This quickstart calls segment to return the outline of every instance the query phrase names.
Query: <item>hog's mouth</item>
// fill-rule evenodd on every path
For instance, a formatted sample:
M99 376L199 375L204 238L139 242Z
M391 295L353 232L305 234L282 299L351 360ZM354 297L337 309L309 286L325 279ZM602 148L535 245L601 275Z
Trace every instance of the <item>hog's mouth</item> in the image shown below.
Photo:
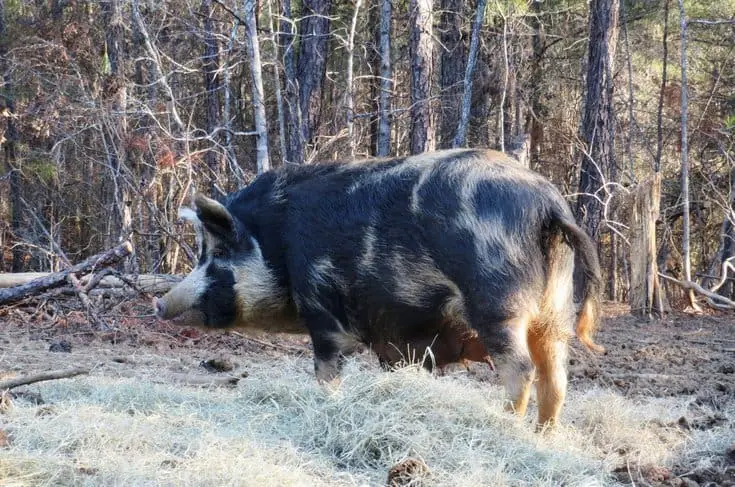
M206 326L206 317L204 313L194 308L184 309L173 309L167 305L166 301L160 298L154 297L152 303L156 318L163 321L177 325L201 327Z

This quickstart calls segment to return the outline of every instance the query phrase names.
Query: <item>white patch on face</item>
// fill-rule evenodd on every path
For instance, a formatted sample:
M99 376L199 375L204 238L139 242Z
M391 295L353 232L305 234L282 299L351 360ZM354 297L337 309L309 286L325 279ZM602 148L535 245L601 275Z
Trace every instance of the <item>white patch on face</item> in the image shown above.
M162 299L166 306L166 318L174 318L182 313L193 309L210 284L210 280L206 274L206 268L207 264L201 266L197 266L186 278L171 289Z
M239 318L244 324L261 318L257 315L266 315L262 318L267 319L267 315L282 312L287 300L286 291L278 286L276 277L266 263L256 241L252 239L254 248L249 257L245 261L230 265L233 273L235 282L234 287L236 298Z

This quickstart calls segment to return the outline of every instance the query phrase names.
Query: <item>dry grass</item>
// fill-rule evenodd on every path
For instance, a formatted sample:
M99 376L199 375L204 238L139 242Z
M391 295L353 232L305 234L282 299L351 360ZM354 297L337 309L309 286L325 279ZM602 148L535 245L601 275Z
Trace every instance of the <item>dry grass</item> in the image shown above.
M636 402L602 390L570 391L564 415L565 427L546 437L533 433L533 408L527 420L520 423L502 411L502 390L494 384L480 383L463 374L436 378L413 366L388 374L358 358L348 361L341 387L332 393L316 385L310 359L290 358L245 364L250 374L235 388L206 389L152 382L162 368L141 370L138 377L122 378L97 372L90 376L33 385L27 389L40 392L48 405L37 406L18 400L10 411L0 416L0 427L11 433L11 446L0 451L0 485L116 485L135 486L158 485L251 485L255 486L384 485L388 468L409 456L421 458L431 470L426 485L519 485L578 486L615 485L609 471L622 464L640 465L702 462L706 452L722 453L733 436L732 421L706 431L686 431L665 425L690 412L691 400L683 397ZM735 418L733 408L719 413Z

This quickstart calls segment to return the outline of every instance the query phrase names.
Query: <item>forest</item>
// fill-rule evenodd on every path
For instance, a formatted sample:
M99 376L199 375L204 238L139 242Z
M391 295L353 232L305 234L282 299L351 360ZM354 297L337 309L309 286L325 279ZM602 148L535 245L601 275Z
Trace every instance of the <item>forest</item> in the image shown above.
M0 485L25 485L651 485L660 486L735 485L735 413L733 313L735 300L735 0L161 0L0 0ZM216 199L247 185L272 167L411 155L448 148L487 148L503 152L549 179L564 194L579 224L596 243L603 274L603 321L597 341L608 351L592 355L573 343L568 361L569 389L560 430L545 436L504 414L497 374L482 363L427 375L414 362L383 375L368 352L348 362L340 391L331 394L315 382L309 336L202 330L157 322L149 302L197 265L194 229L178 215L196 191Z
M505 151L522 151L530 167L548 177L561 188L587 231L598 241L610 299L626 302L640 272L631 268L631 254L646 246L648 287L659 289L657 273L716 292L715 305L730 306L733 288L725 273L733 256L732 165L735 118L732 2L613 1L514 1L471 4L460 0L389 2L339 2L330 0L242 2L218 1L79 1L21 2L2 2L0 61L3 73L3 164L1 176L0 269L10 272L58 270L129 238L135 254L124 261L127 272L178 273L192 264L182 226L177 225L177 210L195 187L215 197L246 185L258 173L283 164L411 154L448 147L485 147ZM653 192L651 236L631 219L636 192ZM658 307L698 305L668 281Z

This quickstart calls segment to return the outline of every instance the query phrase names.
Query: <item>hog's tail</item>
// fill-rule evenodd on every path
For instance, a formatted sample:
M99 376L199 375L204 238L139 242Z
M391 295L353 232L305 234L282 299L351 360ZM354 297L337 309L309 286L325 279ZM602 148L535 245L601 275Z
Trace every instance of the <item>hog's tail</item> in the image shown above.
M568 239L580 258L584 273L584 283L582 301L576 325L576 334L578 338L588 349L600 353L605 352L605 348L593 342L592 336L597 328L600 320L600 294L602 286L601 271L596 246L588 234L575 223L571 217L560 210L554 210L552 218Z

